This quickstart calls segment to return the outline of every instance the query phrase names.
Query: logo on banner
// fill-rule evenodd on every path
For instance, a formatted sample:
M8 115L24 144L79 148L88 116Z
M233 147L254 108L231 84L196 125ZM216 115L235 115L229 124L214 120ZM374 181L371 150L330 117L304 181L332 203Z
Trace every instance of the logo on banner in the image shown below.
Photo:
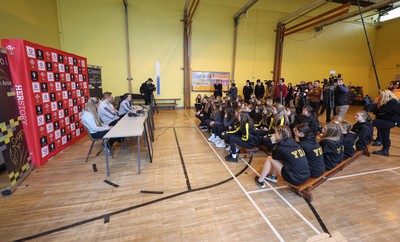
M37 116L37 120L38 126L44 125L45 121L44 120L44 115L39 115L41 116Z
M41 150L41 152L42 158L47 156L49 153L47 145L46 147L42 147Z
M53 128L53 124L51 123L47 124L46 125L46 129L47 133L50 133L54 131Z
M81 60L81 66L84 67L86 66L86 64L84 60Z
M52 63L50 62L46 62L46 70L48 71L52 71Z
M55 149L55 143L54 142L50 144L49 147L50 152L53 152Z
M76 67L77 63L77 59L75 58L73 58L73 65L75 65Z
M70 74L65 74L66 80L67 81L71 81Z
M54 77L55 81L60 81L60 78L59 73L54 73Z
M59 139L61 137L61 133L60 130L56 130L54 133L55 135L55 139Z
M72 137L70 133L67 135L67 141L70 141Z
M67 65L65 65L65 72L69 73L69 66Z
M74 68L74 73L78 73L78 67L76 66L72 67Z
M54 124L54 129L57 130L59 129L59 123L60 122L56 121L52 124Z
M81 73L78 77L79 81L83 81Z
M75 76L76 75L72 74L70 76L71 81L75 81Z
M43 103L51 102L50 101L49 94L47 93L42 93L42 99Z
M56 91L61 91L61 83L57 82L55 83Z
M59 68L58 66L59 72L65 72L64 65L65 64L59 64Z
M67 116L65 117L69 116L69 112L67 107L65 110L64 108L64 116ZM66 121L68 120L67 118Z
M42 147L46 145L47 145L47 138L48 137L44 136L40 138L40 144Z
M76 89L76 85L75 82L72 82L71 84L71 88L74 89Z
M35 51L36 50L32 47L26 46L27 56L31 58L36 58Z
M58 62L63 63L64 62L64 58L63 55L59 54L58 57Z
M52 72L47 72L47 77L48 81L54 81L54 76Z
M59 110L59 118L64 118L64 110Z
M82 68L80 67L78 67L78 73L81 74L82 74Z
M64 136L66 135L66 131L65 128L61 128L61 135Z
M39 49L36 49L37 59L44 59L43 51Z
M47 114L46 113L45 118L46 123L52 122L52 119L51 114Z
M67 142L67 138L68 137L64 136L62 138L62 145L66 144Z
M32 71L30 72L31 76L31 81L38 81L38 73L36 71Z
M36 112L37 115L43 114L43 110L42 105L37 105L35 106Z
M71 130L74 131L75 131L75 124L73 122L70 126Z
M38 60L37 62L38 66L38 69L42 71L45 71L46 69L45 62L43 61Z
M56 111L57 109L57 102L52 102L51 105L51 109L52 111Z
M48 88L47 83L42 83L40 84L42 92L47 92L48 90Z
M35 93L39 93L40 91L40 86L42 86L38 83L32 83L33 92Z

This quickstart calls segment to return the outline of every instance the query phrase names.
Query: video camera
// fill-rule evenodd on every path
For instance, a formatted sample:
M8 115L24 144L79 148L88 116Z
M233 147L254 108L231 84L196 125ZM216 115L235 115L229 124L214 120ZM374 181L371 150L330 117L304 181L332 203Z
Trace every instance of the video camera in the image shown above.
M323 84L325 85L329 85L329 89L332 90L334 90L335 86L335 83L337 83L339 78L341 78L341 74L339 73L336 77L334 74L330 74L329 79L324 78Z

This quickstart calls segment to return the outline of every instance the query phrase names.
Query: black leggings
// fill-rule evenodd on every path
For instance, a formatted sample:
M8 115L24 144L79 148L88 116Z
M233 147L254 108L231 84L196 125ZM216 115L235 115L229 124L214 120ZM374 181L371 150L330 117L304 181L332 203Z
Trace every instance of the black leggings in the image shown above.
M95 139L99 139L104 137L109 131L110 130L107 130L98 132L94 133L91 133L91 136ZM108 141L108 142L110 146L110 147L120 138L110 138Z
M247 148L254 148L254 146L247 142L241 139L241 137L235 135L230 137L229 142L232 154L236 154L236 144L242 147Z
M372 123L374 127L376 127L378 131L378 140L380 137L383 146L382 150L388 151L390 147L391 143L390 138L390 132L391 128L395 127L395 123L393 121L380 119L374 119Z

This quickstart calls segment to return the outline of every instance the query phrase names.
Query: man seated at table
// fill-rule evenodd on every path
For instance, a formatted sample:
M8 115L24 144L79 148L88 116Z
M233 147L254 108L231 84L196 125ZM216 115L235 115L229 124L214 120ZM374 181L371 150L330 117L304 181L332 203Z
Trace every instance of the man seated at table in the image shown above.
M110 126L114 126L119 120L118 111L113 107L112 102L113 97L111 92L105 92L103 95L103 100L99 103L98 108L98 113L100 118L103 123Z

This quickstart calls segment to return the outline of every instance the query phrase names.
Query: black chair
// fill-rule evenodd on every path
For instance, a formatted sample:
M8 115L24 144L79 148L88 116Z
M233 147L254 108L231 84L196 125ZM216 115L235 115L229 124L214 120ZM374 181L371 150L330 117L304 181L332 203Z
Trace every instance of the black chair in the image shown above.
M87 162L90 154L91 154L94 144L97 141L103 141L103 138L93 138L91 134L86 126L84 126L92 142L85 162ZM103 148L103 146L101 150L97 152L96 156L97 156L102 152Z

